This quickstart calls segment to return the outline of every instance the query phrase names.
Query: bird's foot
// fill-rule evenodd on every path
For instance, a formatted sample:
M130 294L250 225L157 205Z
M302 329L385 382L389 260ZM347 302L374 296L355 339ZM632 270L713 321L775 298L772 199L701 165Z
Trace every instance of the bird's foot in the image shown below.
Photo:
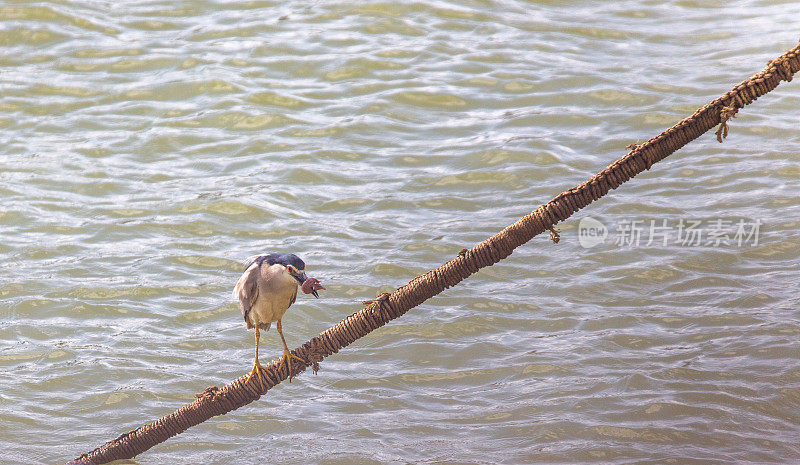
M279 365L279 371L283 368L284 363L286 363L288 367L288 374L290 383L292 379L292 372L291 359L293 358L303 363L303 364L307 364L306 360L293 354L285 347L284 353L280 360Z
M254 376L258 379L259 385L263 391L264 387L262 376L264 376L263 371L265 370L257 360L254 365L252 370L245 381L245 384L249 383Z

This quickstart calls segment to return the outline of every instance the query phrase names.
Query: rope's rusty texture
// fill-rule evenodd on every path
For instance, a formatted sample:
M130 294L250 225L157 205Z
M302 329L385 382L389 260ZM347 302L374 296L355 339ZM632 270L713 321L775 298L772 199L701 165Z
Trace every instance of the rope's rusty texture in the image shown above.
M727 120L740 109L773 89L783 80L790 81L793 75L800 70L800 44L777 59L770 62L766 68L729 92L706 105L668 130L644 143L632 146L630 152L582 184L564 192L492 237L469 249L462 249L456 257L440 267L415 278L406 285L389 294L385 293L365 303L365 307L296 349L293 353L309 361L307 365L292 364L294 377L310 366L316 372L320 361L446 289L455 285L480 269L494 264L511 254L514 249L544 231L550 231L556 241L558 236L553 226L643 171L719 124L718 137L720 141L727 133ZM209 387L193 402L160 419L124 434L98 448L79 456L68 464L100 464L123 458L130 458L214 416L224 414L259 399L268 390L288 377L286 369L279 371L277 360L266 366L265 390L256 383L244 384L244 375L223 388Z

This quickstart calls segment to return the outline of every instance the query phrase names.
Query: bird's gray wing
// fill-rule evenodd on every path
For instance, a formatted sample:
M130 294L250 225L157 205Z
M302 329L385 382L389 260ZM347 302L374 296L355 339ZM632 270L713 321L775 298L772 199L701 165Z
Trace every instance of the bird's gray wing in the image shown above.
M235 294L238 298L241 311L245 321L247 321L247 317L249 312L254 305L258 297L258 286L257 279L260 272L260 266L256 263L250 265L240 278L235 287Z
M258 263L259 265L264 261L274 257L278 254L258 254L251 256L247 257L243 263L244 265L244 270L246 270L254 263Z
M296 301L297 291L297 289L296 286L290 302L289 305L290 306Z

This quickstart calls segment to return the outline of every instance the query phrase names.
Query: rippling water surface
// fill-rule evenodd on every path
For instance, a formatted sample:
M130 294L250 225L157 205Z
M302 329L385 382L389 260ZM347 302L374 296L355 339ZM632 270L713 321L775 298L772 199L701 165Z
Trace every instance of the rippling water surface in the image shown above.
M329 288L318 301L301 296L282 322L293 347L361 307L360 303L449 259L624 155L626 145L647 140L757 71L800 39L800 6L793 1L445 2L356 2L184 1L114 2L62 0L0 3L0 463L60 463L191 401L206 386L224 384L251 369L253 342L230 295L245 256L264 251L294 251ZM739 114L724 145L708 134L558 227L563 238L557 246L543 236L324 362L321 371L278 386L259 402L200 425L126 463L321 463L786 463L800 461L800 316L798 296L800 247L800 85L787 82ZM587 249L579 244L579 221L589 216L606 227L604 242ZM281 353L277 333L262 338L265 359ZM689 221L698 222L702 241L684 240ZM667 227L661 236L650 235L650 223Z

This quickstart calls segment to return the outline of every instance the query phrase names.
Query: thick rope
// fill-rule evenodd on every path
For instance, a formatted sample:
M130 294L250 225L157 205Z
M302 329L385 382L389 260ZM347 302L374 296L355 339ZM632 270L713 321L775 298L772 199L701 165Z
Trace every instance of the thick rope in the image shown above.
M306 365L293 363L293 376L297 376L310 366L316 372L320 361L448 288L454 286L480 269L494 264L511 254L513 250L544 231L550 231L554 241L558 236L552 227L666 157L719 124L717 135L720 142L727 134L727 122L737 111L773 89L783 80L789 81L800 69L800 44L777 59L770 62L766 68L657 136L640 145L632 146L630 152L582 184L560 194L546 204L472 248L461 250L456 257L439 267L415 278L394 292L381 294L376 299L365 302L365 307L294 350L294 354L309 361ZM101 464L120 459L131 458L199 423L239 408L258 399L270 389L288 377L287 369L280 370L276 359L265 367L264 389L256 383L245 384L246 374L222 388L209 387L193 402L162 418L124 434L101 446L72 460L68 464Z

